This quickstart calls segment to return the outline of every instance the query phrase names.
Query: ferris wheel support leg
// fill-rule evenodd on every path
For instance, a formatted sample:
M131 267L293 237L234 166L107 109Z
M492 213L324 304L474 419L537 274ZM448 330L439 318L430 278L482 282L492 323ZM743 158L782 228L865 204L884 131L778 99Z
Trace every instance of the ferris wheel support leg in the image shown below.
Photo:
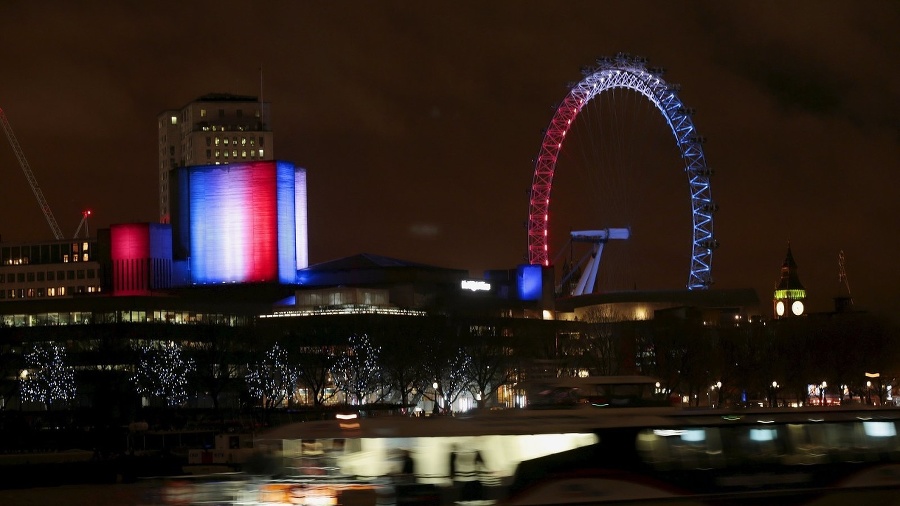
M572 295L583 295L586 293L593 293L596 285L596 279L598 274L600 261L605 241L600 241L595 244L594 249L595 250L591 260L582 274L576 287Z

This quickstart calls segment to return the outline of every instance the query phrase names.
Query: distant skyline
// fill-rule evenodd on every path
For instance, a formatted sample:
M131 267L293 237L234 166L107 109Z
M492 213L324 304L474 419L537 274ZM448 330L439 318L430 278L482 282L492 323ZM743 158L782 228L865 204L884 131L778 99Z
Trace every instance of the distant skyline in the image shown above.
M311 264L366 252L473 272L515 267L526 255L527 195L543 130L570 83L598 58L622 51L648 58L651 66L666 67L665 80L681 85L680 97L693 109L712 175L712 196L721 208L715 217L715 235L721 245L713 257L714 288L756 288L766 315L789 241L813 312L829 311L839 288L838 253L843 251L855 306L895 316L900 305L898 166L900 162L899 10L895 2L688 3L634 2L461 2L448 7L395 2L353 3L200 1L185 3L30 2L12 0L0 5L0 52L4 63L0 102L64 234L74 234L84 209L92 208L91 233L112 223L157 220L156 115L211 92L256 95L271 103L276 156L308 169ZM53 238L10 147L3 138L0 237L5 243ZM676 244L689 238L662 225L653 233ZM689 210L686 186L669 190ZM687 277L687 266L675 266L676 277Z

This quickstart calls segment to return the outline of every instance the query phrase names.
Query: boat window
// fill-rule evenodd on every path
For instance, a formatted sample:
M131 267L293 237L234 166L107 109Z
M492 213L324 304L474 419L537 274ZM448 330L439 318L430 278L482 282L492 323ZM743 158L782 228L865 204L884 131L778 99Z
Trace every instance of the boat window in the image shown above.
M837 423L809 423L756 426L747 425L724 427L643 430L637 435L636 448L641 459L656 469L663 470L707 469L727 466L732 467L780 465L809 465L836 461L851 462L886 460L900 460L900 442L894 421L857 421Z

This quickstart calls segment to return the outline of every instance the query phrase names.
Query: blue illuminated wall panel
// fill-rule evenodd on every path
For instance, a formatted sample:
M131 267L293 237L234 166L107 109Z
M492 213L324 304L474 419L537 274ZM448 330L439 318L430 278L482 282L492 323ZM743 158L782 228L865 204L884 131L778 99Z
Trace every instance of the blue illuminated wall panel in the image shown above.
M298 253L296 249L299 243L306 244L306 224L297 224L298 195L302 195L302 209L305 217L305 171L302 190L297 188L297 170L290 162L276 161L256 162L206 166L188 167L187 190L181 189L180 218L189 222L190 281L195 284L269 282L294 283L296 278Z
M522 265L518 266L516 279L519 299L523 301L536 301L541 300L543 288L543 267L539 265Z

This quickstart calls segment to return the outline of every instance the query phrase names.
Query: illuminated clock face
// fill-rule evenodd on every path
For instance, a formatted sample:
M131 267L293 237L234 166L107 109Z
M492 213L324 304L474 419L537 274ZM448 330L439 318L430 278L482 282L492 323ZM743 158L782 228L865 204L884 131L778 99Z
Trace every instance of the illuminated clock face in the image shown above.
M800 301L796 301L792 303L791 309L793 314L796 315L800 315L802 314L804 310L804 306L802 302Z
M785 306L783 301L778 301L775 308L778 316L783 316L785 311Z

